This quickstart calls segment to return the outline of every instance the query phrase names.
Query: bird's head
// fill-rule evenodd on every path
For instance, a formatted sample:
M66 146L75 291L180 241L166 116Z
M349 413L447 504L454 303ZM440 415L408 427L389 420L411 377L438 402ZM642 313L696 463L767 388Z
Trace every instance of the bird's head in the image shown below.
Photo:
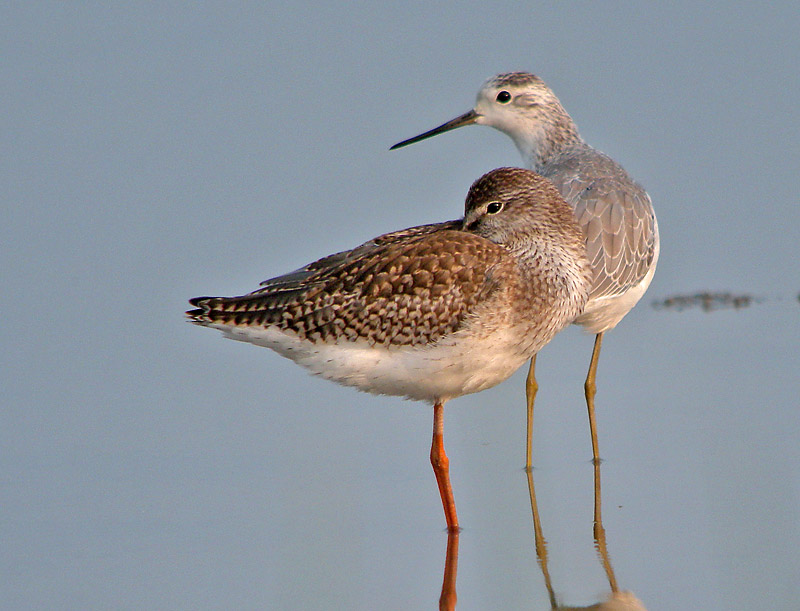
M478 92L474 108L458 117L422 134L394 145L393 150L466 125L476 124L489 126L509 135L528 164L533 167L541 166L544 156L552 154L555 147L574 142L579 140L577 129L553 92L539 77L526 72L514 72L500 74L487 80Z

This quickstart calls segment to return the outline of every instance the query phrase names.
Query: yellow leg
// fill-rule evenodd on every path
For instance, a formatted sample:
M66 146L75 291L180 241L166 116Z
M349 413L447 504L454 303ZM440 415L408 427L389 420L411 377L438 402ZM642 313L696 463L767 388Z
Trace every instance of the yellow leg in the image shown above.
M592 444L593 460L594 464L599 464L600 459L599 455L594 400L596 392L596 374L603 334L599 332L596 336L589 369L585 383L585 395L588 411Z
M534 355L531 360L528 374L526 382L527 416L526 453L526 460L525 471L530 472L532 468L532 442L533 420L533 412L534 402L538 389L538 384L535 377L535 369L536 355Z

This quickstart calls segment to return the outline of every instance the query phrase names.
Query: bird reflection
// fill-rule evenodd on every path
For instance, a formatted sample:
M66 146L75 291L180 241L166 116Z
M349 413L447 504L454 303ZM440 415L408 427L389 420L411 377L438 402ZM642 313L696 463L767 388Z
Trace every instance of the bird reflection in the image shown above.
M616 578L609 558L606 541L605 531L602 522L601 481L600 464L594 460L594 503L593 530L594 542L603 567L606 573L612 593L618 593L618 588Z
M451 611L455 610L457 598L455 589L458 557L458 551L459 531L448 531L447 546L443 581L439 604L440 611Z
M576 607L559 605L553 588L548 566L548 558L547 543L544 537L537 504L532 469L526 468L534 529L535 547L538 563L542 572L550 603L551 610L558 611L594 610L601 611L646 611L645 607L631 592L619 591L616 578L607 549L605 530L602 523L600 464L594 461L594 499L593 532L594 542L600 561L608 580L611 592L606 600L589 606Z
M558 611L647 611L642 603L630 592L612 592L606 601L587 606L576 607L568 606L558 606L552 608Z
M593 530L594 543L599 559L607 578L611 592L606 600L587 606L569 606L559 605L553 588L548 566L548 557L547 542L544 536L537 504L532 469L526 468L534 530L535 547L538 563L542 572L552 611L647 611L644 605L631 592L619 590L616 577L611 563L607 547L605 530L602 523L601 479L600 464L594 461L594 497ZM440 611L455 611L457 601L456 588L459 536L459 530L448 530L444 573L439 604Z

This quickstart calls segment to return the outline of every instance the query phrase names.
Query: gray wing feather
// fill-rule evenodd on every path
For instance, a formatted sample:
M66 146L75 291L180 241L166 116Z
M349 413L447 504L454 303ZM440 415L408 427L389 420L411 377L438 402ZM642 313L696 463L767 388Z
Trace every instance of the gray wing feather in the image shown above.
M543 175L553 182L567 202L573 206L577 220L586 236L587 253L594 275L593 285L590 298L620 295L641 282L650 268L655 254L658 239L656 222L650 198L642 187L633 181L623 169L607 156L587 146L556 159L542 170Z

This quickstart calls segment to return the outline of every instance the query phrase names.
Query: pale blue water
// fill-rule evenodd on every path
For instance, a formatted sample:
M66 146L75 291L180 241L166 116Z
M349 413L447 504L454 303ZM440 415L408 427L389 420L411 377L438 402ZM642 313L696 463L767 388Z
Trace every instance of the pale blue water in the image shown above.
M444 517L428 459L432 414L428 406L357 393L314 378L266 350L232 342L182 322L187 297L250 291L261 280L389 230L459 216L468 185L488 168L519 163L510 141L490 129L468 128L390 154L387 147L468 109L482 80L504 69L531 69L552 85L590 143L616 157L651 192L664 242L658 271L646 298L603 343L597 399L607 544L620 588L632 590L648 609L795 609L800 598L800 424L798 366L800 323L796 173L800 122L790 78L800 59L795 37L800 20L793 4L720 11L688 3L658 9L541 7L519 15L516 3L441 11L413 6L277 7L270 6L141 8L30 6L0 9L4 112L0 115L3 305L0 419L0 608L427 609L437 607L445 558ZM535 553L524 463L524 376L523 370L498 388L451 402L446 408L445 441L461 524L457 579L458 609L548 609L549 601ZM606 598L609 586L592 544L592 456L581 390L593 339L571 328L544 349L539 359L534 459L537 490L554 591L563 605L590 605ZM746 309L713 312L656 310L650 302L701 291L748 293L761 299Z

